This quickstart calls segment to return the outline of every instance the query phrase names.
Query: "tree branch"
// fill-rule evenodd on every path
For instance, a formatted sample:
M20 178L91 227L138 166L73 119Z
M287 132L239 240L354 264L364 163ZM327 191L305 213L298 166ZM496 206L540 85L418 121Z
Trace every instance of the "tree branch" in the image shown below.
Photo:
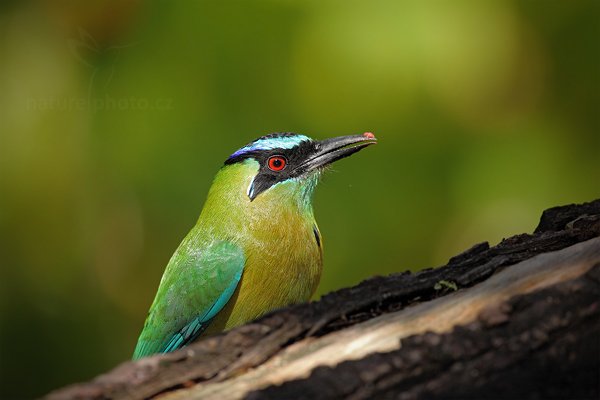
M330 293L318 301L275 311L256 321L217 336L201 340L177 352L125 363L87 383L74 385L49 394L48 399L138 399L158 396L167 399L196 397L204 399L243 398L367 398L496 397L598 397L600 312L600 199L590 203L553 208L545 211L535 233L514 236L493 247L484 242L451 259L445 266L412 274L407 272L369 279L354 287Z

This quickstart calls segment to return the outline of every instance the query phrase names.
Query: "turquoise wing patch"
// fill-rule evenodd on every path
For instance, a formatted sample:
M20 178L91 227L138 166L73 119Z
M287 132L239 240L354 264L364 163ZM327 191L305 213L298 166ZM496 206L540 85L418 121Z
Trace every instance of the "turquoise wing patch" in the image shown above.
M241 279L245 263L245 257L240 247L228 241L218 241L201 250L195 242L187 238L180 246L167 267L132 358L137 359L151 354L171 352L188 344L194 340L207 328L211 321L223 308L231 298Z
M233 294L241 278L242 271L240 270L233 278L230 284L213 304L203 315L196 318L174 335L171 339L161 351L164 353L173 351L185 346L196 339L208 326L211 321L216 315L227 303Z

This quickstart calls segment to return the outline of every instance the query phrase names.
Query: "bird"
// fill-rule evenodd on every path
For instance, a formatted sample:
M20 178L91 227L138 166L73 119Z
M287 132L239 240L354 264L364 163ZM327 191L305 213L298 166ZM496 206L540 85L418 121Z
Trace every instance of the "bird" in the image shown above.
M378 141L372 133L335 137L317 141L302 134L287 133L275 133L260 137L231 154L215 176L196 224L185 237L167 264L134 351L133 360L159 353L168 353L188 345L201 335L210 336L253 320L277 308L308 301L315 292L321 276L323 255L321 235L314 216L312 202L313 192L324 170L332 163L355 153Z

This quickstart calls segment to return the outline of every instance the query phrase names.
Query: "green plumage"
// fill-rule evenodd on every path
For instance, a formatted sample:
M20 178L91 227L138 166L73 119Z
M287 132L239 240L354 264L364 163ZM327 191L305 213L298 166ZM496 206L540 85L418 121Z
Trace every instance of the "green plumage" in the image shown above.
M134 359L147 355L176 349L192 340L203 331L214 316L210 313L228 287L235 285L225 300L229 300L241 276L245 263L243 251L239 246L227 241L201 240L193 229L184 240L171 259L161 281L160 286L134 353ZM180 332L187 326L191 326L189 332Z
M322 245L312 208L312 195L321 171L320 165L298 172L306 160L313 162L319 149L312 140L297 134L262 138L235 153L216 176L198 221L177 249L168 264L134 352L133 358L174 350L184 346L202 334L212 334L245 323L273 309L308 300L317 288L322 266ZM287 163L281 171L271 170L267 161L272 154L277 154Z

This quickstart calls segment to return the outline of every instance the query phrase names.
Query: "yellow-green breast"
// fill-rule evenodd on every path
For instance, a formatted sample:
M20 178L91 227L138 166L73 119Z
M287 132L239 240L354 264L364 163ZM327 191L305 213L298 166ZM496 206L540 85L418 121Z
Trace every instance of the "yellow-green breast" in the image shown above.
M318 176L310 177L314 181L309 183L291 180L277 184L251 202L244 190L249 186L258 168L257 162L249 161L224 167L216 177L195 230L202 236L232 241L242 248L247 259L241 281L231 299L210 324L204 334L215 333L245 323L274 309L309 300L317 288L322 268L322 242L312 211L311 198Z

